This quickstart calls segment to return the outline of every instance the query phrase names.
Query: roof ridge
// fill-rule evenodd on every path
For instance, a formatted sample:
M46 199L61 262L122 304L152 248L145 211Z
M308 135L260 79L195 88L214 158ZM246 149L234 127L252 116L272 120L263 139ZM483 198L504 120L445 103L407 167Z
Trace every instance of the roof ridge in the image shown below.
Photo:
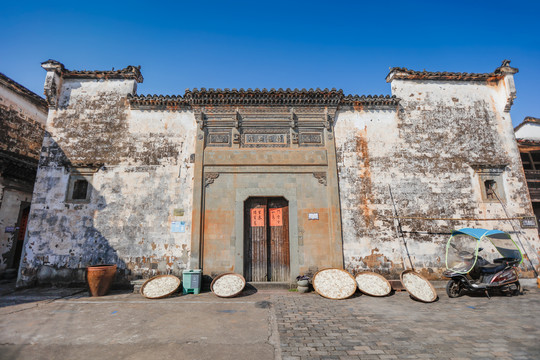
M502 64L492 72L488 73L451 72L445 71L438 71L436 72L424 70L421 71L413 70L403 67L391 67L389 73L386 78L386 81L389 82L394 79L421 80L450 80L454 81L458 80L463 81L492 81L502 79L507 74L514 74L520 71L516 68L510 67L510 60L503 60Z
M6 75L0 72L0 82L3 82L14 91L19 94L28 97L30 101L39 106L47 113L48 105L46 100L40 96L19 83L12 79Z
M65 78L94 78L117 79L133 79L140 83L142 83L144 79L140 70L142 66L129 65L122 69L115 70L114 67L110 70L69 70L61 63L55 60L50 59L40 64L45 68L54 68L59 75Z
M523 121L514 128L514 132L518 131L520 128L529 123L540 124L540 118L538 118L530 116L526 116Z

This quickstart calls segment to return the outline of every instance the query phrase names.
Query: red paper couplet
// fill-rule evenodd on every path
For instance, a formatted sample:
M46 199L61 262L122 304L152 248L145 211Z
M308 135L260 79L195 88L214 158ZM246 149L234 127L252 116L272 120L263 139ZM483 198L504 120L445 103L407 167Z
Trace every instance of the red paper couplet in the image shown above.
M274 209L269 209L270 221L270 226L283 226L282 215L282 208L272 208Z
M265 226L264 212L264 208L255 208L251 209L251 226L254 227L261 227Z

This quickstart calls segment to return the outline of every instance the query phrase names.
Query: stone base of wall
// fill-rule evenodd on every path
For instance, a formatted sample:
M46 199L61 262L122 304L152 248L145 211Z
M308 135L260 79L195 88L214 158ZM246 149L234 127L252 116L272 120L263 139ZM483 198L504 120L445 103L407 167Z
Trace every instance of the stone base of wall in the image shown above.
M18 279L17 284L17 288L25 288L39 286L72 287L87 287L86 276L86 269L84 268L73 269L65 268L57 268L48 265L44 265L37 268L34 276L27 276L25 280ZM118 269L112 286L114 288L131 288L129 272L124 269Z

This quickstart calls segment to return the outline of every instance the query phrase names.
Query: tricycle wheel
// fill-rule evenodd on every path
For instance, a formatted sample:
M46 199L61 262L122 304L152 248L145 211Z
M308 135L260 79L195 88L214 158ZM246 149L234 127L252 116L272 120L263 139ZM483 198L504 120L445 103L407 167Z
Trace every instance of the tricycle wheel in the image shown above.
M447 283L446 288L447 295L451 298L456 298L462 295L462 287L461 282L457 280L452 279Z
M517 282L515 284L517 288L513 291L512 295L517 296L517 295L521 295L522 293L522 287L519 281L515 281Z

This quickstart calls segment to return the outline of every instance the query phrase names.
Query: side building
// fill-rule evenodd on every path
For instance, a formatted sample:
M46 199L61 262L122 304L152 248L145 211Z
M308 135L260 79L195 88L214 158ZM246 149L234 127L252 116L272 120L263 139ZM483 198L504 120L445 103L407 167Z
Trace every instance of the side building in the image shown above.
M144 81L139 68L131 66L117 71L75 71L66 69L62 63L51 60L41 64L47 72L45 86L50 109L34 195L24 259L17 284L83 282L86 265L117 263L121 282L163 273L179 274L186 268L201 268L206 277L229 271L243 274L248 281L291 282L298 274L311 274L325 267L345 268L354 273L368 268L394 278L411 264L431 279L439 279L444 269L444 246L453 228L484 227L513 231L513 220L533 215L509 113L515 94L513 75L518 72L506 61L491 74L445 73L392 68L386 80L391 84L392 96L345 95L342 90L192 89L181 95L137 95L137 85ZM532 266L538 266L539 240L537 230L518 227L517 231L532 262L523 265L523 276L532 275Z
M522 123L515 128L515 135L520 153L529 192L530 198L532 202L533 209L536 220L540 219L540 118L526 117Z
M0 72L0 274L10 277L15 277L21 258L26 230L33 190L44 133L44 128L47 117L47 104L45 100Z

